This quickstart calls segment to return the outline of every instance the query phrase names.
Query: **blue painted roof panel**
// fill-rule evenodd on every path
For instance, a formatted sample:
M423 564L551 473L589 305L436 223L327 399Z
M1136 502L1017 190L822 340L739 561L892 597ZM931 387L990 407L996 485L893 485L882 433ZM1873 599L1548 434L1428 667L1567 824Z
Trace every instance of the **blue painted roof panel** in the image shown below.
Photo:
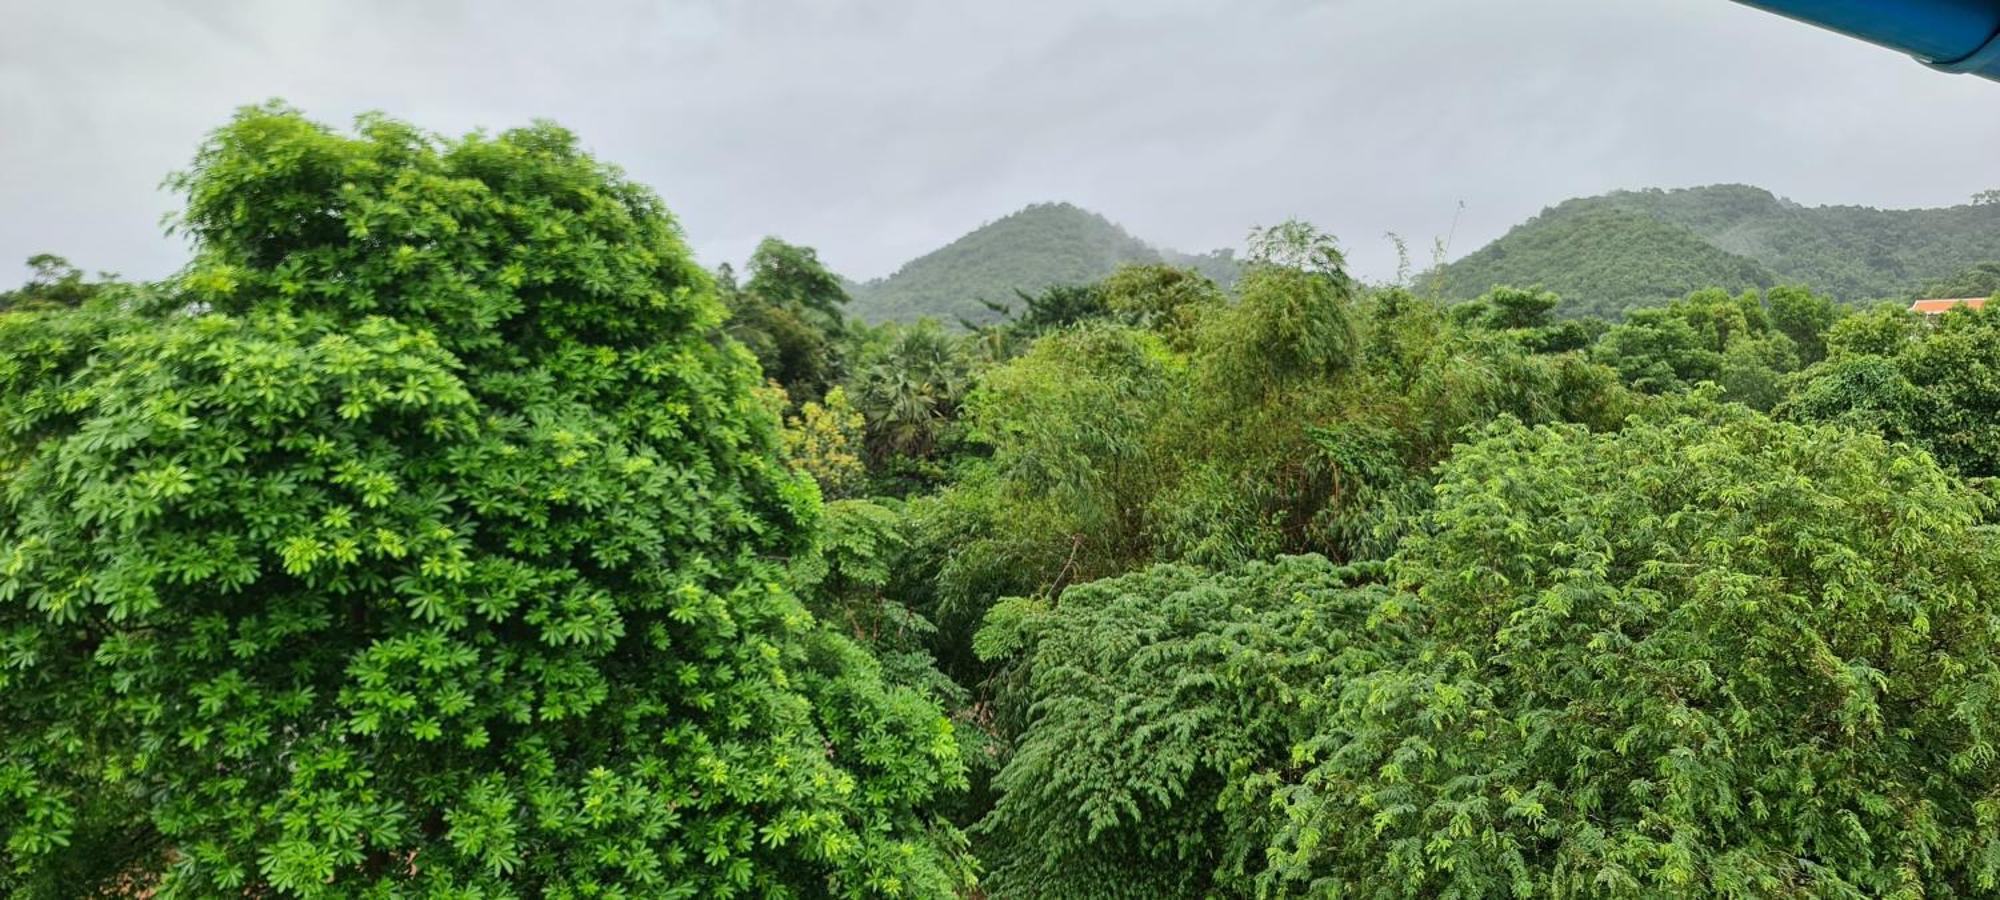
M2000 80L2000 0L1738 0L1743 3L1843 33L1910 54L1945 71L1963 71Z

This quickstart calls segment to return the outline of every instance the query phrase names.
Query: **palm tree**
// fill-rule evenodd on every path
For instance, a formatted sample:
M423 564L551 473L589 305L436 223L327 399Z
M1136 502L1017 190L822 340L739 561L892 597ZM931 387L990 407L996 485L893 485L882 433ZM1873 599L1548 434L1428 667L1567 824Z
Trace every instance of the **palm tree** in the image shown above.
M865 350L853 379L852 397L865 418L868 449L872 458L879 460L895 455L923 458L934 453L944 429L955 417L968 381L968 366L957 340L932 321L924 320L915 325L889 327L885 340Z

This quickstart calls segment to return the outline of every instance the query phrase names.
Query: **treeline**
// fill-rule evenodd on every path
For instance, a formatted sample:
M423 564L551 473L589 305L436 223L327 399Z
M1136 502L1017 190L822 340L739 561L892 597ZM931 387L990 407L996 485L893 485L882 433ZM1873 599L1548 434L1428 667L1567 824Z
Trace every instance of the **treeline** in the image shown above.
M95 284L52 267L25 290L65 297L0 317L0 886L17 895L1213 897L1300 896L1984 896L2000 890L2000 543L1991 491L2000 453L2000 313L1852 310L1806 287L1698 291L1608 320L1560 317L1556 293L1498 286L1467 303L1352 280L1332 238L1296 221L1253 232L1232 286L1163 262L1024 296L1010 317L954 333L932 321L867 327L811 249L768 239L738 273L695 268L665 208L550 126L447 142L378 118L348 136L263 107L219 130L180 179L196 259L163 285Z

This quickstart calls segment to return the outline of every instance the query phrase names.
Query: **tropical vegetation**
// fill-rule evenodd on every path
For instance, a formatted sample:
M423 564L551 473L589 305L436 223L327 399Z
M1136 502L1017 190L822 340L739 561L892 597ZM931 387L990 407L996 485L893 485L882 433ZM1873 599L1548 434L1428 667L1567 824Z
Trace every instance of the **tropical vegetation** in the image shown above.
M1492 252L1383 286L1355 279L1335 238L1300 220L1255 229L1225 269L1050 231L1057 264L960 282L941 276L894 304L833 274L812 248L769 237L739 270L698 266L665 203L550 124L449 139L379 116L338 131L272 104L239 112L174 179L192 259L160 283L93 277L45 255L0 310L0 894L40 897L1951 897L2000 896L2000 310L1906 311L1912 284L1980 285L1985 204L1921 219L1927 248L1879 227L1880 283L1832 260L1882 217L1791 208L1751 188L1634 195L1563 211ZM1572 268L1545 268L1557 245L1588 252Z

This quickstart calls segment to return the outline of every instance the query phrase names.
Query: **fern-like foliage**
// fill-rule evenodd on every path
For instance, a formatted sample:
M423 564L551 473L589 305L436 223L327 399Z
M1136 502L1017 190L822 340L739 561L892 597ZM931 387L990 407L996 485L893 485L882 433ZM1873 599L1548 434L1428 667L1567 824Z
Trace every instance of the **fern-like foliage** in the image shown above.
M1380 566L1337 566L1318 556L1295 556L1212 574L1185 565L1161 565L1070 589L1055 603L1031 599L1006 600L991 611L977 640L980 653L1011 665L1026 726L1005 769L994 780L999 802L979 827L995 895L1058 898L1147 898L1245 895L1274 828L1268 804L1241 789L1247 774L1286 766L1293 745L1309 736L1320 704L1351 677L1380 665L1388 640L1371 637L1365 619L1384 596Z

